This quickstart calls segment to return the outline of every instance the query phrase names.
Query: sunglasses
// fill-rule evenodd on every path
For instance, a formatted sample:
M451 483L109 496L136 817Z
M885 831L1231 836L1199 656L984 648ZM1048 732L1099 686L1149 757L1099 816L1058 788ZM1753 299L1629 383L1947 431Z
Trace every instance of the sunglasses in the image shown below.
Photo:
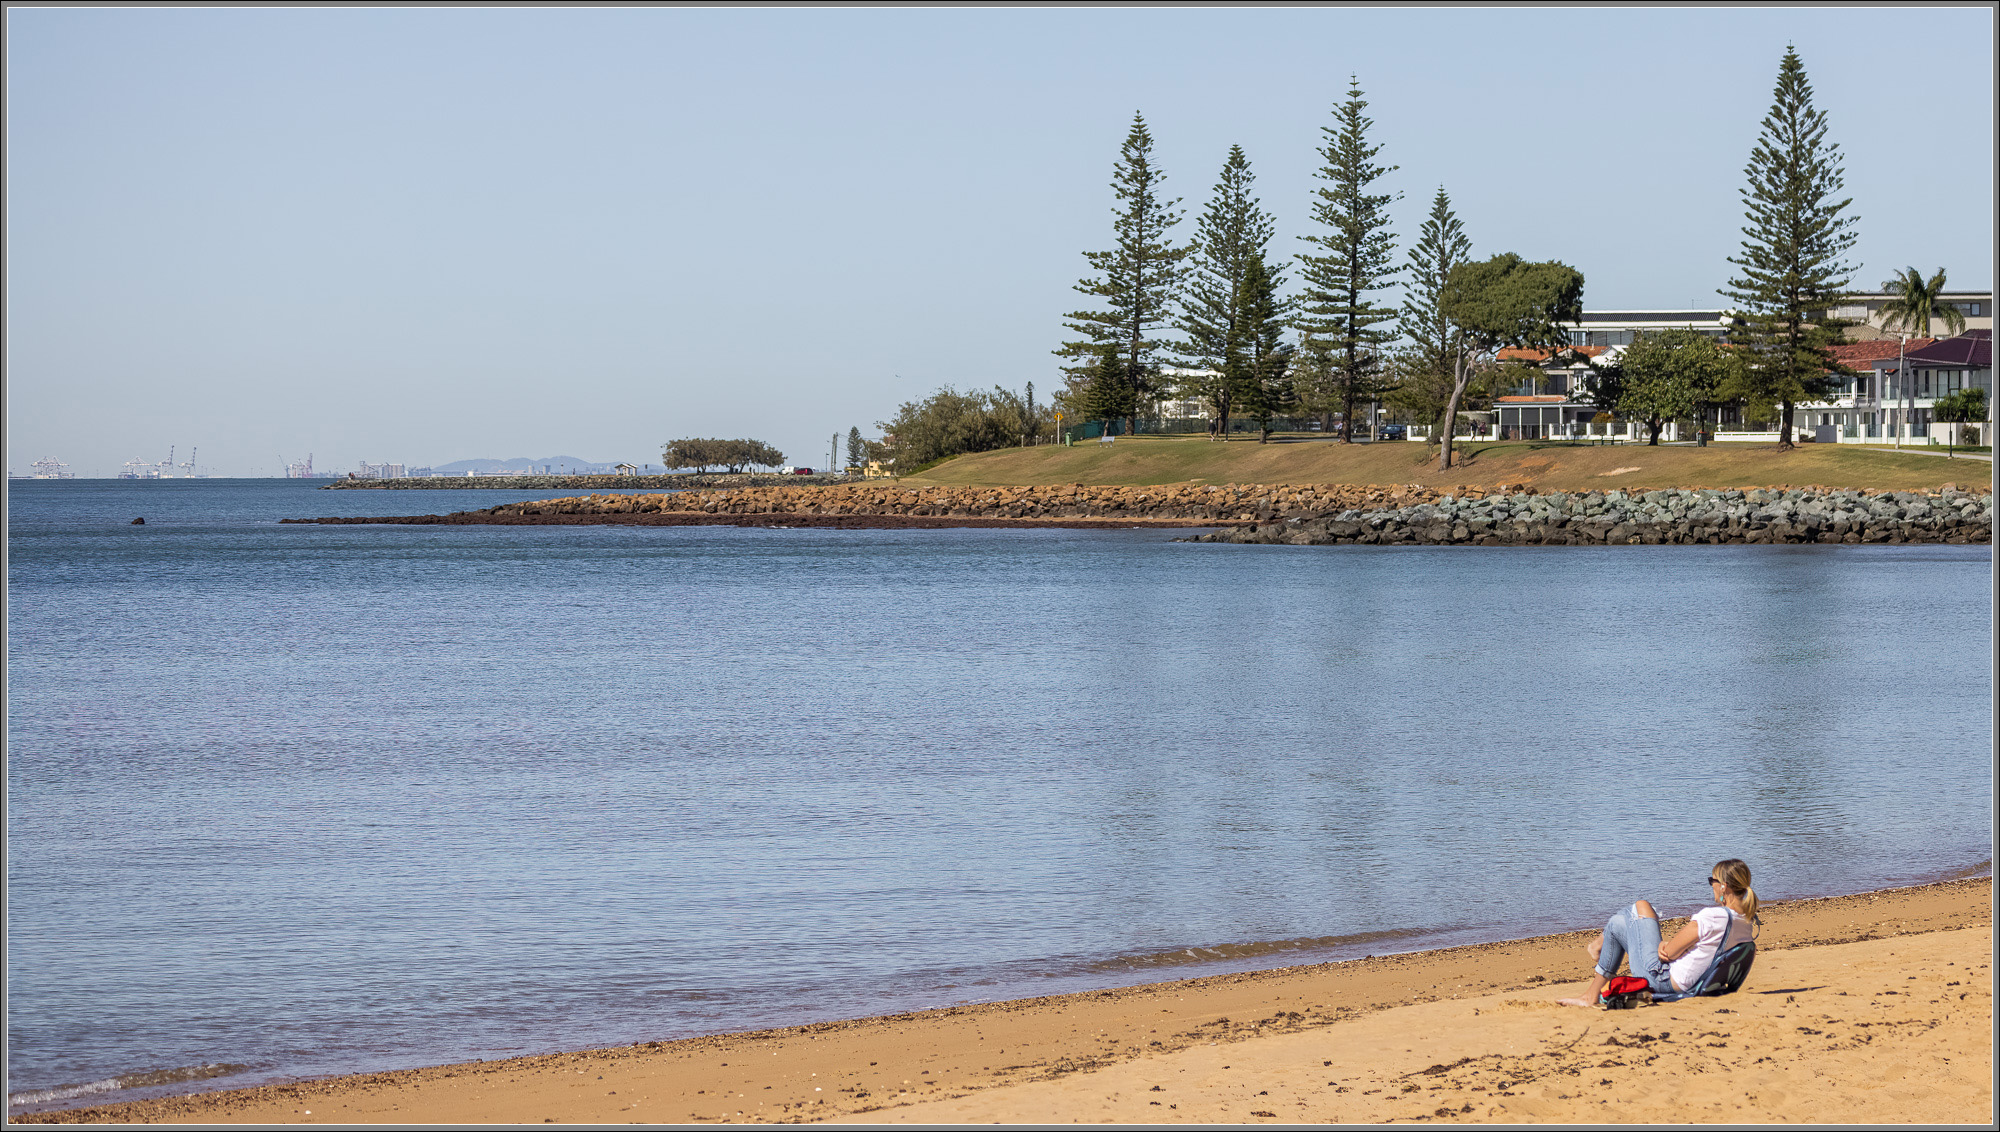
M1724 882L1712 876L1706 880L1711 885L1722 885Z

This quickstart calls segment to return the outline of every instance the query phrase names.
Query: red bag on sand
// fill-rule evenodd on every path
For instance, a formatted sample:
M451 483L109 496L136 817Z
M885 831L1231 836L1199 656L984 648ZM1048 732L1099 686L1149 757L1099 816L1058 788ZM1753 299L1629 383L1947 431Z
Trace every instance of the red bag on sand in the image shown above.
M1650 982L1642 977L1628 975L1612 977L1600 993L1600 1004L1611 1009L1630 1008L1650 1001Z

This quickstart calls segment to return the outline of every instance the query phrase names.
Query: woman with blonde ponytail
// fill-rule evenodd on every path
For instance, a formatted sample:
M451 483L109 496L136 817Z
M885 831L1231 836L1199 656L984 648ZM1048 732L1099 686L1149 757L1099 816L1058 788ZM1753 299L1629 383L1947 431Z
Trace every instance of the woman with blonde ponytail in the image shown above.
M1670 940L1662 942L1658 916L1652 905L1643 899L1612 915L1601 936L1585 949L1594 962L1593 982L1585 997L1559 1000L1565 1005L1594 1006L1604 985L1616 974L1620 961L1629 956L1632 974L1647 979L1655 994L1679 993L1687 989L1707 971L1717 952L1754 938L1758 903L1747 864L1737 858L1716 863L1708 879L1712 895L1721 903L1694 912L1687 925Z

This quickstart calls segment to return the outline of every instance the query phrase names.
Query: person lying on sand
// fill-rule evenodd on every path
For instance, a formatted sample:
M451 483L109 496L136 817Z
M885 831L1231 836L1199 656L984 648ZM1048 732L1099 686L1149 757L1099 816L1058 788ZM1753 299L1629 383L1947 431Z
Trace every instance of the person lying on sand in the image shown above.
M1699 909L1673 939L1663 943L1658 914L1644 898L1611 916L1600 937L1585 949L1595 963L1592 984L1583 997L1559 999L1562 1005L1595 1006L1602 988L1618 970L1620 960L1629 956L1632 974L1647 979L1654 993L1680 992L1703 975L1718 950L1752 939L1758 902L1752 886L1750 869L1742 860L1730 859L1715 864L1708 882L1722 904Z

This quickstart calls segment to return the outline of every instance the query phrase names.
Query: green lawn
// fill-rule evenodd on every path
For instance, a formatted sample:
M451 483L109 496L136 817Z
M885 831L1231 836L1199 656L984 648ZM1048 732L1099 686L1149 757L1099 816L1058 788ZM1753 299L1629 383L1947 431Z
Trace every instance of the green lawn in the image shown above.
M1465 460L1449 471L1437 471L1435 450L1415 441L1349 445L1320 439L1260 444L1252 440L1223 443L1200 437L1135 437L1114 442L1012 449L957 457L902 481L911 484L989 486L1070 483L1135 486L1174 483L1337 483L1416 484L1439 487L1524 483L1540 490L1687 487L1815 486L1906 490L1934 489L1948 482L1990 485L1992 466L1980 461L1956 462L1932 456L1854 445L1802 445L1785 452L1770 444L1720 444L1707 447L1572 444L1564 441L1484 442L1457 446Z

